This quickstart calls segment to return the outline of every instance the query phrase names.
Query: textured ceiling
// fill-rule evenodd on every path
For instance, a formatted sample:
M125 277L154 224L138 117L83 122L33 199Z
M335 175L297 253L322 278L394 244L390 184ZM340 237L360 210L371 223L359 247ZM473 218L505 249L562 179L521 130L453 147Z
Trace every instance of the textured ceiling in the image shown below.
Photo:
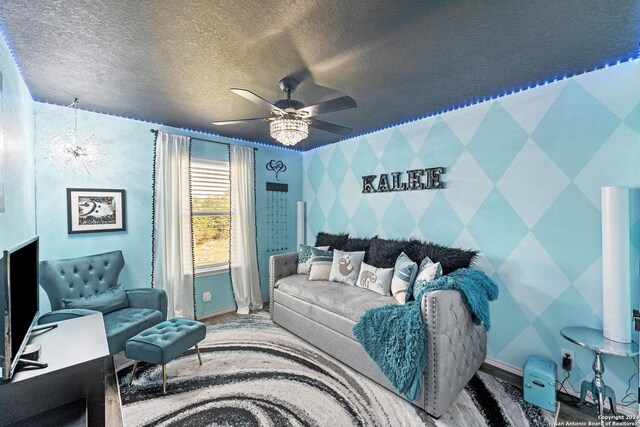
M221 127L212 126L211 121L268 116L267 111L228 91L234 87L245 88L272 102L283 97L277 82L286 75L296 75L303 81L294 97L308 105L347 94L356 100L359 108L323 115L318 118L353 128L355 135L549 77L559 73L572 73L602 65L604 61L637 54L640 37L640 2L633 0L438 1L362 0L283 1L279 0L75 0L6 0L0 2L0 23L35 100L67 105L77 96L82 108L269 143L268 124L262 122ZM343 138L314 128L299 149L307 149Z

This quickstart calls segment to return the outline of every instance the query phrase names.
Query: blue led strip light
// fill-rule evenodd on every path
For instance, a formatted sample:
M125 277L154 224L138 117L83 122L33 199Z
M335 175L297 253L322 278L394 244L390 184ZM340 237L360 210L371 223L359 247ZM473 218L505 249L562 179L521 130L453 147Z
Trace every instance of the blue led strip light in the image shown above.
M512 94L535 88L590 72L631 61L640 59L640 50L617 58L603 61L602 63L591 68L586 68L579 72L555 74L549 77L531 82L503 91L478 97L472 100L468 100L409 119L401 121L360 133L338 141L337 142L345 141L384 130L471 106ZM297 152L303 152L298 149L235 137L228 137L213 132L189 128L181 127L180 130L212 136L225 138L246 143L260 145ZM32 96L24 78L22 70L1 27L0 28L0 35L5 43L14 62L31 97L34 101L52 105L60 106L64 105L36 99ZM91 110L81 110L95 113L167 127L161 123L148 120ZM309 152L333 143L326 143L308 150Z
M584 69L580 72L557 74L550 77L525 84L506 90L500 92L479 97L469 101L465 100L458 104L436 110L430 113L394 123L367 131L339 140L336 143L357 138L384 130L446 113L496 99L502 97L553 83L590 72L608 68L612 66L640 59L640 50L638 52L609 61L605 61L599 66L595 66L590 69ZM326 143L310 149L309 152L332 144L333 143Z
M4 31L0 25L0 36L7 47L8 52L15 65L22 80L26 88L28 93L33 101L33 97L24 77L23 69L21 68L17 59L9 42L8 37L6 37Z
M208 131L184 127L178 128L165 125L161 123L139 118L119 115L111 113L105 113L100 111L78 108L79 111L89 112L123 119L141 122L161 127L177 129L187 132L232 140L241 142L252 145L261 145L263 146L296 152L301 152L301 151L293 148L256 141L235 137L226 136ZM36 99L32 99L36 102L61 107L68 107L64 105L47 101L43 101Z

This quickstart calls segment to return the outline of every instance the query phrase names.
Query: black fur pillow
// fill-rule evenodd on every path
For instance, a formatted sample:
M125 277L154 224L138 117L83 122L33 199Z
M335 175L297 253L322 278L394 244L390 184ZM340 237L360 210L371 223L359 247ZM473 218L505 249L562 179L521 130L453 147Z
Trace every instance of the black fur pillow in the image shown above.
M369 249L368 264L369 264L378 268L391 268L395 266L395 263L399 255L404 251L408 256L411 251L415 252L417 250L414 247L418 245L419 242L415 240L407 240L403 239L397 240L392 240L376 238L373 238Z
M323 246L329 246L329 250L333 250L335 249L342 250L344 246L347 242L350 236L346 233L340 234L334 234L322 232L318 232L315 244L316 247Z
M354 238L350 237L346 243L343 248L344 251L354 252L355 251L363 251L368 252L370 248L371 243L374 238L378 238L375 236L371 238Z
M365 251L365 256L364 261L369 263L369 252L371 243L374 238L378 238L375 236L371 238L354 238L350 237L345 245L344 244L343 250L349 252Z
M414 262L420 264L423 259L428 256L434 262L440 262L443 270L443 274L448 274L460 268L467 268L471 266L479 251L442 246L432 242L423 242L414 240L414 245L409 246L405 252Z

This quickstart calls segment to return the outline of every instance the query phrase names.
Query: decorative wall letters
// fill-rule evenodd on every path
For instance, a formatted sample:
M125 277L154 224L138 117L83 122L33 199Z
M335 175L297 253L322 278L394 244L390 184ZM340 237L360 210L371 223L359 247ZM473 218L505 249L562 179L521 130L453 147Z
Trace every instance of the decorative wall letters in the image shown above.
M396 191L418 190L429 189L441 189L445 188L445 182L440 181L440 176L446 172L445 167L432 168L409 170L405 172L407 176L406 181L401 182L401 176L402 172L391 172L391 185L389 182L389 178L388 174L372 175L362 177L362 193L370 193ZM374 182L378 178L377 184Z

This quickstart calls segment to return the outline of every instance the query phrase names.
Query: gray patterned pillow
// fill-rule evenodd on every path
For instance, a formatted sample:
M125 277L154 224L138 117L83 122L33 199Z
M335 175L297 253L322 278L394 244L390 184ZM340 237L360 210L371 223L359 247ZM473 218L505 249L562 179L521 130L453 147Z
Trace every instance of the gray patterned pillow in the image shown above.
M298 251L298 263L297 274L309 274L311 269L312 249L314 247L303 244L300 244ZM321 247L317 247L317 249L328 250L330 246L323 246Z
M333 256L333 260L330 272L329 279L331 281L344 283L355 287L361 265L364 259L365 251L347 252L339 250L334 250Z
M360 271L356 284L356 286L368 289L384 296L390 296L391 282L395 268L377 268L363 262Z

